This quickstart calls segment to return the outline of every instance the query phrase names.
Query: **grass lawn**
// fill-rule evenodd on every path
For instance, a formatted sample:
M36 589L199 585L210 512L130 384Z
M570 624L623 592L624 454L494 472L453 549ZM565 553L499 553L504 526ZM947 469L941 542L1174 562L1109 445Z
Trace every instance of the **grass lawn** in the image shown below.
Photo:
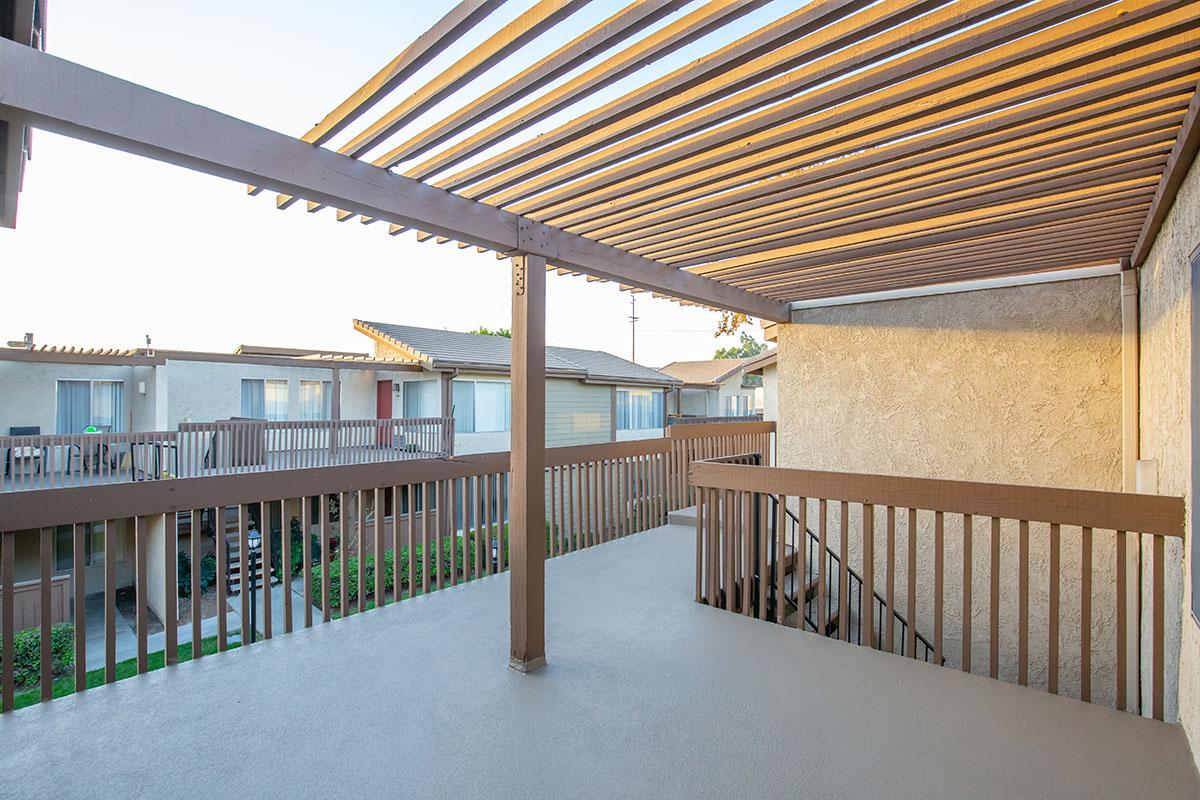
M14 708L22 708L40 702L40 686L35 685L14 693ZM53 697L56 698L75 693L75 675L69 674L54 680ZM136 657L116 663L116 679L121 680L136 675ZM89 689L104 684L104 669L102 667L86 672L86 685ZM165 666L165 654L163 650L148 654L148 671L160 669ZM217 653L217 636L201 639L202 655L208 655ZM179 645L179 662L192 660L193 650L192 642ZM241 645L236 642L229 642L229 649L235 649Z

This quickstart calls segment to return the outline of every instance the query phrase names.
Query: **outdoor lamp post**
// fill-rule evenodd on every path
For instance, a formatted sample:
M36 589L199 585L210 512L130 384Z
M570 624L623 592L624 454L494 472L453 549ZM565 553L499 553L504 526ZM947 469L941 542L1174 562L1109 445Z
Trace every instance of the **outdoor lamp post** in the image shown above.
M247 534L248 550L249 583L248 588L250 592L250 640L253 644L256 640L256 611L257 601L255 593L257 581L257 562L262 543L262 537L256 527L251 527Z

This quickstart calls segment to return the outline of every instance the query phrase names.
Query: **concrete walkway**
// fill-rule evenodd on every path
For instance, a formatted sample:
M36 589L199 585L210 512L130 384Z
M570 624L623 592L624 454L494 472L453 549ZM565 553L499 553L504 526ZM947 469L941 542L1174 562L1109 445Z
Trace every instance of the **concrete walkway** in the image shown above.
M87 670L103 668L105 659L104 636L104 607L102 594L94 594L85 599ZM118 610L116 625L116 658L118 662L136 657L137 643L135 620L127 617ZM227 628L230 641L240 641L241 617L239 612L241 600L237 594L228 597ZM272 633L284 632L284 615L283 598L285 589L280 583L272 587ZM297 629L303 625L303 581L293 581L293 627ZM165 650L165 633L161 631L147 636L147 649L150 654ZM265 630L264 619L263 592L255 592L257 628L260 633ZM206 638L217 634L217 619L215 615L201 620L202 637ZM185 621L178 626L178 641L180 645L191 642L192 628L190 621ZM321 620L321 611L314 606L314 620Z
M1190 798L1200 796L1200 782L1182 729L1090 704L873 651L699 605L693 601L694 528L669 526L554 559L546 564L548 667L527 676L508 669L508 577L487 578L247 647L16 711L0 718L0 765L9 797L148 797L186 790L191 798L224 798L263 786L267 795L293 798L380 797L397 793L426 798L786 798ZM269 756L246 758L246 742L271 743ZM100 743L115 743L135 757L118 757Z

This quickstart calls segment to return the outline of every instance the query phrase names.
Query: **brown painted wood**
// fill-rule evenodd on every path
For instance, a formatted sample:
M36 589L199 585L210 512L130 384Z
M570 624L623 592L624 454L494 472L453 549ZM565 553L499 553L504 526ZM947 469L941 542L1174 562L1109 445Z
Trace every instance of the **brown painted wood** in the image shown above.
M116 679L116 605L115 600L116 588L116 562L113 543L114 527L111 520L105 520L104 525L104 622L105 664L104 683L113 683Z
M849 641L850 618L849 611L849 502L839 501L840 520L839 525L840 539L838 555L839 559L839 568L838 585L839 589L838 608L838 636L843 641Z
M522 669L533 669L545 662L545 561L544 528L545 510L543 477L545 466L545 258L523 255L512 259L512 362L511 467L510 548L510 662Z
M935 517L934 561L935 568L934 589L934 664L941 664L943 656L944 593L944 513L936 510Z
M969 513L984 516L1054 522L1064 525L1083 525L1112 530L1145 528L1147 533L1178 537L1183 532L1183 503L1181 498L1153 495L1022 486L890 476L829 472L710 463L697 463L692 466L692 482L697 485L766 492L773 494L800 494L837 500L940 510L946 513Z
M895 508L889 505L886 509L886 557L887 567L886 590L886 607L883 612L885 621L883 649L890 653L894 652L896 603L895 599L896 543Z
M213 509L217 572L216 576L217 612L217 650L222 652L228 649L228 615L227 586L228 552L226 535L225 506L218 506Z
M1019 523L1018 630L1018 683L1023 686L1028 684L1029 653L1028 649L1029 629L1029 522L1021 519Z
M1128 634L1127 601L1128 590L1126 574L1127 570L1126 535L1125 531L1117 531L1115 536L1116 542L1116 588L1115 593L1116 639L1114 648L1116 665L1116 709L1126 711L1126 699L1128 690L1127 663Z
M1152 578L1152 620L1151 624L1152 634L1151 680L1152 688L1152 716L1157 720L1164 720L1164 700L1165 686L1164 669L1165 647L1165 615L1164 592L1165 575L1164 540L1163 536L1154 536L1152 544L1153 559Z
M313 560L312 551L312 497L300 497L300 517L302 541L302 569L303 601L304 614L303 612L304 628L313 627L313 585L312 564ZM324 551L326 545L323 541L320 545L320 551Z
M15 531L5 531L0 534L0 711L8 712L14 709L14 652L15 619L14 601Z
M41 701L52 699L54 685L52 639L51 632L53 611L52 604L51 582L53 573L54 545L54 529L44 528L39 531L39 563L40 571L39 602L40 642L40 673L39 680Z
M818 502L819 527L818 532L818 545L816 555L818 562L818 591L817 596L818 604L817 608L818 632L821 636L826 636L827 616L827 602L829 577L827 573L829 565L828 552L828 501L821 497Z
M998 678L999 666L999 652L1000 636L999 632L1000 600L1000 548L1001 520L995 517L991 517L990 560L989 581L990 585L989 604L989 673L992 678Z
M917 549L917 510L910 507L907 511L908 556L907 601L908 623L906 633L906 651L910 658L916 659L916 640L917 620L916 597Z
M164 572L164 613L166 618L163 622L164 626L164 663L169 666L179 662L178 649L178 529L180 512L169 512L164 515L164 540L163 544Z
M194 508L190 513L189 556L190 560L190 612L192 652L192 659L203 657L201 643L203 638L202 633L202 618L201 565L204 557L202 545L202 515L200 510ZM214 516L214 542L222 533L223 521ZM224 577L217 574L217 583Z
M1200 148L1200 87L1199 85L1193 95L1180 129L1171 151L1142 230L1134 247L1131 262L1135 270L1144 263L1164 223L1187 173Z
M263 573L261 626L264 639L272 638L273 628L271 576L273 572L270 557L272 541L270 507L266 500L259 504L260 512L259 522L262 546L260 561ZM249 603L256 602L254 587L255 576L251 575L247 585L250 589ZM246 567L247 563L243 554L243 576L247 575ZM285 541L284 532L281 525L281 541ZM282 501L281 502L281 523L283 522ZM286 554L286 548L280 554ZM359 587L366 583L360 582Z
M78 692L86 689L87 660L86 639L86 581L75 577L73 581L74 597L74 622L75 690ZM86 530L84 525L78 523L72 526L73 552L73 576L83 576L86 565ZM11 585L11 576L3 575L0 579L5 585ZM11 659L6 655L0 656L6 663L10 663ZM7 636L6 630L2 635Z
M1085 702L1091 702L1091 653L1092 603L1092 538L1093 534L1092 529L1085 527L1081 530L1080 632L1080 699Z
M1049 535L1049 563L1048 646L1047 665L1048 679L1047 692L1058 693L1059 648L1061 563L1060 553L1061 541L1061 530L1059 525L1051 523Z
M239 503L238 510L238 547L239 569L240 629L242 647L250 644L250 603L252 599L248 578L249 552L249 540L248 535L250 520L247 506Z
M784 624L785 596L785 574L787 570L787 524L789 519L786 513L787 505L787 496L779 496L775 511L775 525L776 535L774 544L776 557L774 562L775 592L775 623ZM796 547L795 556L798 567L795 580L798 587L803 587L805 582L803 569L804 559L801 553L802 548ZM804 611L804 590L797 591L798 619L801 628Z
M137 648L136 667L139 674L147 671L148 651L147 647L149 607L148 602L147 560L148 538L148 520L144 517L136 517L135 522L134 538L135 550L136 631Z
M874 597L875 592L874 545L875 528L874 515L874 505L865 503L862 510L862 578L863 582L860 627L860 635L867 647L874 648L878 646L875 636L875 620Z
M972 584L973 562L973 517L969 514L963 514L963 538L962 561L963 568L961 624L962 630L962 645L961 668L964 672L971 672L972 642Z

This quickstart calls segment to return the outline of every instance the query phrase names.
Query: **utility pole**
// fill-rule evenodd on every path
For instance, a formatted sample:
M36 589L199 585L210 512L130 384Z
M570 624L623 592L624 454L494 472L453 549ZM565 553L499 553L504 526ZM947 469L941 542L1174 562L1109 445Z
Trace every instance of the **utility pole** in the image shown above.
M636 324L639 319L636 314L636 294L631 293L631 312L629 319L631 326L631 361L636 362Z

